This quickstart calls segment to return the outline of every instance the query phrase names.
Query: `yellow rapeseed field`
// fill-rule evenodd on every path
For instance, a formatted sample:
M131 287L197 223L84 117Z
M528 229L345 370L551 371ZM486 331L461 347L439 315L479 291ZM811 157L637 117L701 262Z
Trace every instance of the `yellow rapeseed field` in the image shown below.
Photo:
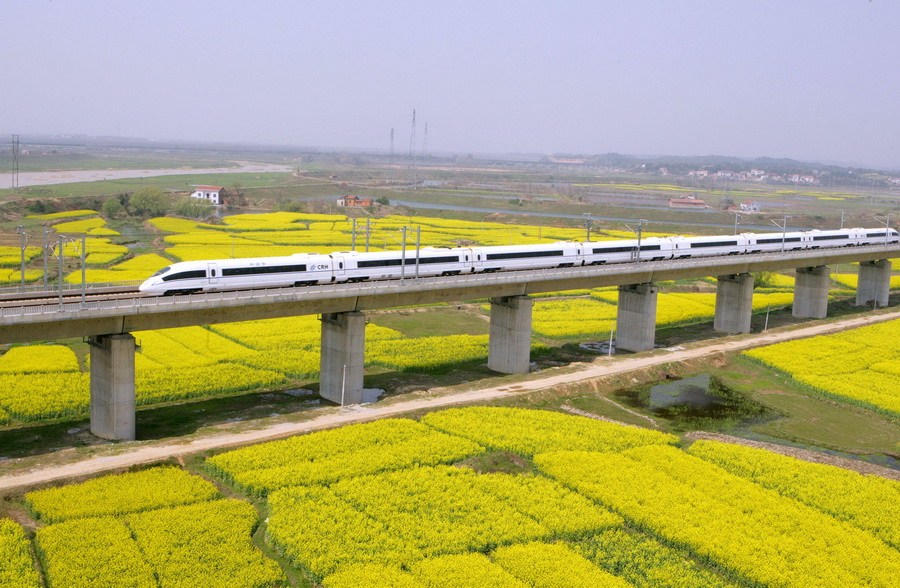
M447 433L465 437L492 449L516 452L527 455L551 451L578 449L598 451L616 451L636 446L660 444L674 444L679 440L675 436L646 429L621 425L562 413L515 408L489 407L472 407L468 408L455 408L430 413L423 417L422 422Z
M893 414L900 414L900 340L897 336L900 320L895 320L829 335L784 342L747 351L746 355L789 374L796 380L830 396L871 407Z
M782 586L823 586L892 585L900 573L900 554L870 534L787 497L781 496L744 478L738 477L675 448L657 445L629 449L619 453L560 452L537 455L534 460L543 471L623 515L627 520L673 544L685 546L751 583Z
M740 445L701 440L691 445L689 453L719 466L734 474L750 479L763 486L872 533L894 547L900 550L900 482L873 475L865 475L835 466L808 462L760 449Z
M180 505L209 500L218 496L218 492L212 484L179 468L171 467L157 467L143 471L105 476L81 483L34 491L25 495L26 504L42 521L57 522L77 518L120 515L168 506Z
M325 484L347 478L419 465L433 465L453 462L484 451L481 446L461 438L441 433L414 421L403 419L386 419L370 423L354 425L249 447L217 455L207 460L208 466L214 471L251 492L259 494L287 486Z
M34 567L30 550L30 543L21 526L10 519L0 517L0 586L11 588L37 588L42 585L37 571Z

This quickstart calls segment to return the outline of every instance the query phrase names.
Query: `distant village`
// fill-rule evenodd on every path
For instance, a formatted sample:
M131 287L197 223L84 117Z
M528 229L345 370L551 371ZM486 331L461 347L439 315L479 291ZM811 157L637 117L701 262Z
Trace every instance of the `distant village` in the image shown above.
M864 170L835 166L824 166L820 169L804 163L791 160L772 160L771 168L761 166L744 169L748 162L727 162L690 165L684 162L673 165L666 165L612 154L608 156L587 157L551 156L543 158L542 164L562 168L580 167L604 174L640 174L687 179L699 182L753 182L775 184L828 187L854 185L878 187L900 187L900 175L881 172L874 170ZM612 162L619 158L618 165Z

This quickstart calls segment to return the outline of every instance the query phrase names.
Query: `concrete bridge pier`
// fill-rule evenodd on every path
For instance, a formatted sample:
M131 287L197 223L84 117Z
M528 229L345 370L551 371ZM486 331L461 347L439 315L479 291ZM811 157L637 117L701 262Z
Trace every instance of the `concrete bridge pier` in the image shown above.
M533 300L528 296L505 297L491 298L488 368L497 372L509 374L527 373L529 369L531 344Z
M714 320L714 331L730 333L749 333L751 328L752 302L754 279L752 275L748 273L717 276L716 302Z
M92 433L99 437L112 440L134 440L136 433L135 370L135 338L129 333L121 334L93 336L88 339L90 347L90 428Z
M797 268L796 272L792 315L797 318L827 318L828 295L830 286L830 269L826 266L815 266L813 267Z
M875 300L875 306L886 307L888 303L892 265L890 261L886 259L874 261L860 262L859 267L856 306L864 306Z
M321 319L320 397L339 404L360 404L363 400L363 382L366 317L362 312L349 312L322 314Z
M638 352L653 349L655 344L658 286L652 283L641 283L619 286L617 312L616 343L616 349Z

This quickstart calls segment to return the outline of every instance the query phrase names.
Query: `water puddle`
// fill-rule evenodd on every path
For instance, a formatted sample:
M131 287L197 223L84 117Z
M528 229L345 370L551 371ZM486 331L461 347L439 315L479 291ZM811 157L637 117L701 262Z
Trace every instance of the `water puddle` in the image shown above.
M693 377L668 381L654 385L624 390L616 393L626 404L651 412L654 416L670 421L672 428L678 431L698 430L719 431L733 430L736 426L746 426L766 421L777 416L762 405L727 387L717 378L708 374L702 374Z
M699 409L707 408L725 401L722 397L711 392L712 378L708 373L699 376L658 384L651 387L648 401L650 409L657 409L679 405L687 405Z

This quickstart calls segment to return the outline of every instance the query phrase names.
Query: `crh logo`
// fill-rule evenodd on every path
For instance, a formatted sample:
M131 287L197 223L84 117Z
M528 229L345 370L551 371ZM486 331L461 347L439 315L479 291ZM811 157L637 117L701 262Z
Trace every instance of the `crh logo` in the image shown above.
M311 270L315 271L318 270L326 270L330 269L329 265L325 264L314 264L312 265L311 266Z

